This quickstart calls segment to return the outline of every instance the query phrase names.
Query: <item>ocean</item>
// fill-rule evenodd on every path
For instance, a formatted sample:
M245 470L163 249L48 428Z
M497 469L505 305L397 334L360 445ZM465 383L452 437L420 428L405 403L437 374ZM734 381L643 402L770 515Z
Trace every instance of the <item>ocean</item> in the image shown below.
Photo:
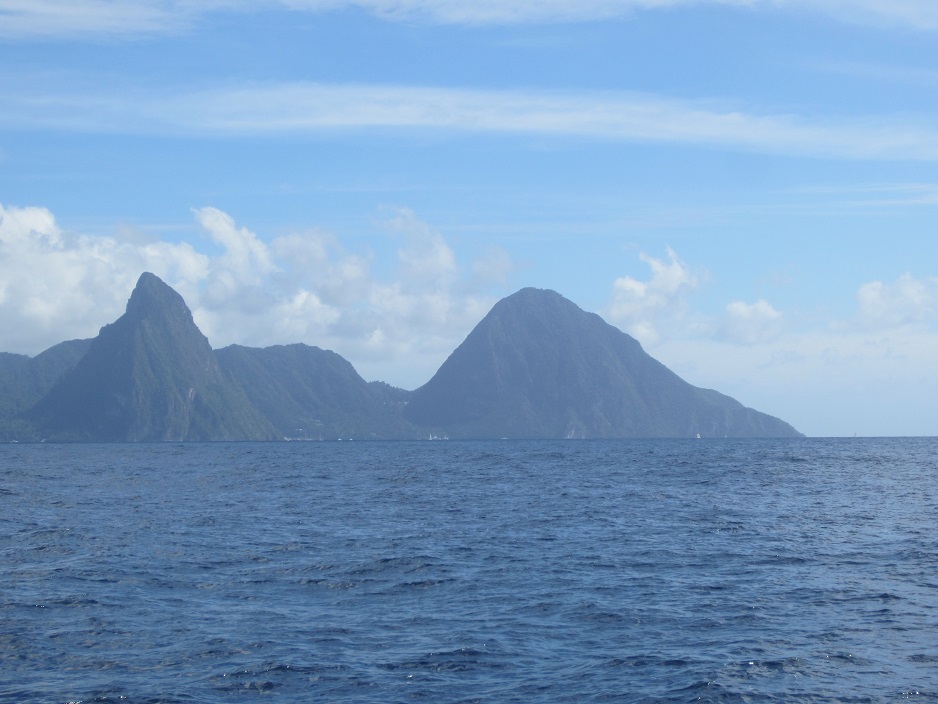
M878 702L938 699L938 439L854 439L247 443L0 446L0 703L359 702Z

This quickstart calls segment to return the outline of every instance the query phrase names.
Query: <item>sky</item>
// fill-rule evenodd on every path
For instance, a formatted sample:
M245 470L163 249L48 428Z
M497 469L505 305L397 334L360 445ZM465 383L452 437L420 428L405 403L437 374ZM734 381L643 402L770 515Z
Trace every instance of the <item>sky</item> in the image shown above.
M0 0L0 350L33 355L65 339L88 338L121 315L139 274L150 270L182 294L212 346L304 343L338 351L366 378L412 389L424 383L498 300L526 286L553 289L639 340L648 352L694 385L717 389L812 436L938 435L938 2L917 0Z

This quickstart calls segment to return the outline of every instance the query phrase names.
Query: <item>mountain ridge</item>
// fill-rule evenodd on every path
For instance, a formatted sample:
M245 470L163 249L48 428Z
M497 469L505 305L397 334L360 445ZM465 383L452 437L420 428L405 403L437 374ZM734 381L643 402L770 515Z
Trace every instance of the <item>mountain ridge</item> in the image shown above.
M382 438L391 436L412 435L413 431L394 409L400 404L394 401L392 388L365 381L349 362L335 352L299 343L256 348L233 345L217 350L215 354L223 369L240 382L250 400L273 424L284 438L292 439L355 438Z
M444 435L452 438L723 437L797 437L801 435L784 421L748 408L719 392L692 386L645 352L638 341L551 290L526 288L499 301L424 385L412 392L362 378L349 362L334 352L299 343L258 348L233 345L213 351L180 294L149 272L142 274L127 303L125 313L90 340L62 343L33 358L0 353L0 428L0 439L49 439L65 441L157 441L321 439L402 439ZM20 374L35 380L19 383Z

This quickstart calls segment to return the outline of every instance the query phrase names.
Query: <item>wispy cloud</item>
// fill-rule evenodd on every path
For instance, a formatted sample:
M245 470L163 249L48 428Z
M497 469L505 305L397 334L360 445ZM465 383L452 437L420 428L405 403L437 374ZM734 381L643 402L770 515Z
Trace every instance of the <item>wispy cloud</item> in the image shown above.
M652 9L705 2L727 5L746 5L750 0L513 0L509 2L502 0L283 0L284 4L292 8L317 11L337 7L356 7L390 20L421 20L449 24L475 25L576 22L602 20L625 16L637 10Z
M829 16L841 21L866 23L880 26L884 23L926 30L938 29L938 8L932 0L514 0L510 3L503 0L283 0L284 4L292 8L319 11L336 7L357 7L389 19L424 19L441 23L472 25L573 22L604 20L627 16L635 11L661 9L683 6L718 5L750 9L796 10Z
M132 3L107 0L0 0L0 37L25 39L34 38L138 35L142 33L159 33L176 30L197 16L191 12L185 11L179 4L162 0L147 0Z
M766 9L799 11L830 16L840 21L864 23L879 27L890 25L929 31L938 29L938 5L931 0L510 0L136 0L132 3L109 0L0 0L0 37L16 39L135 36L179 31L195 24L209 13L225 11L256 12L275 8L317 13L354 8L391 21L401 20L473 26L596 21L627 17L636 11L696 5L734 6L750 10Z
M864 185L837 185L799 189L795 193L811 196L821 196L826 199L828 206L841 210L875 210L892 208L931 207L938 205L938 184L934 183L876 183Z
M930 0L775 0L781 6L801 7L807 10L825 12L838 19L853 22L860 22L880 27L884 24L929 31L938 29L938 4ZM774 0L764 0L770 3Z
M123 90L111 94L60 88L45 90L31 89L10 76L1 82L12 86L0 101L0 129L43 129L105 133L219 136L314 134L332 130L391 129L432 129L457 132L553 136L604 140L696 144L765 153L860 159L938 160L938 128L929 124L913 124L906 118L874 117L843 120L752 113L703 102L692 102L639 93L484 90L354 84L284 83L177 93Z

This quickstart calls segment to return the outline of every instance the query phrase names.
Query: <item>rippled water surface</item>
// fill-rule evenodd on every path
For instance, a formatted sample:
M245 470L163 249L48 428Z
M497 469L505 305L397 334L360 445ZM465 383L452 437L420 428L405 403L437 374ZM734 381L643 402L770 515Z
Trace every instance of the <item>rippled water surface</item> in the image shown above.
M790 441L635 441L81 445L8 445L0 447L0 702L606 702L864 702L938 699L938 439L809 439Z

